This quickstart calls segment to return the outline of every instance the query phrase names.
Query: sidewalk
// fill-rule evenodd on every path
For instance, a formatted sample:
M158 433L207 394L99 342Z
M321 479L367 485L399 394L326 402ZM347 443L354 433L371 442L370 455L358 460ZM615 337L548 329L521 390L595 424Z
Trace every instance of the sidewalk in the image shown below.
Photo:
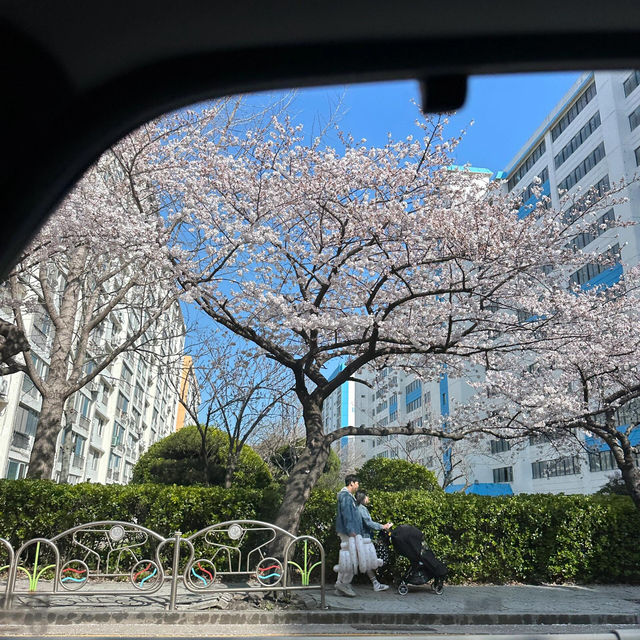
M380 625L393 627L447 625L629 625L640 630L640 586L617 585L563 586L445 586L443 595L437 595L428 587L413 588L408 595L401 596L393 588L376 594L368 585L355 585L358 597L350 598L335 594L332 586L328 586L326 596L327 610L320 610L320 592L306 592L304 609L265 610L259 609L226 610L220 606L222 598L204 600L184 593L179 597L176 611L165 610L169 592L162 591L150 599L134 596L98 596L83 598L79 595L69 600L60 600L42 593L36 600L17 600L11 610L0 610L0 633L17 626L55 627L61 625L109 625L116 634L118 625L196 624L201 625L363 625Z

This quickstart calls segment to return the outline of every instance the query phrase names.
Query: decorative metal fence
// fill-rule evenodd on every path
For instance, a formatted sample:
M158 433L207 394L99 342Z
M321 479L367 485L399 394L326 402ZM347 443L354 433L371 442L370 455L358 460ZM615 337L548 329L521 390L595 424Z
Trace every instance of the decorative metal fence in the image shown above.
M318 540L310 536L296 536L272 524L251 520L235 520L213 525L184 538L180 531L168 539L138 524L115 521L100 521L77 526L51 538L35 538L24 543L15 551L8 541L0 538L0 579L5 576L4 609L11 609L17 597L26 598L44 593L52 597L79 596L152 596L169 583L168 608L174 611L180 588L192 593L216 595L233 592L287 592L297 590L320 590L320 607L325 608L325 561L324 549Z

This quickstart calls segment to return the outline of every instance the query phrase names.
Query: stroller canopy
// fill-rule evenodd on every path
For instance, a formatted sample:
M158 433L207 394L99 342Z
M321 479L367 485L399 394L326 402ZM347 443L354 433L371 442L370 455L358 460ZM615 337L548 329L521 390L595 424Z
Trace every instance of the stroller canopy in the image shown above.
M416 527L409 525L400 525L391 531L391 538L393 545L397 552L406 557L411 561L416 562L420 560L422 544L424 537L423 533Z

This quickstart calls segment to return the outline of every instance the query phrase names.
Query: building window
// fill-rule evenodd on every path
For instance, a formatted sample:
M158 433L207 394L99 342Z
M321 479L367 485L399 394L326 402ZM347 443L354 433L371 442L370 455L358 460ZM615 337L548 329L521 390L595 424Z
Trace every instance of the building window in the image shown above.
M505 467L493 469L493 482L496 483L513 482L513 466L508 466L510 467Z
M635 149L635 155L636 165L639 166L640 166L640 147L639 147Z
M89 466L91 471L97 471L99 461L101 454L95 450L91 449L93 450L90 450L90 457Z
M117 422L115 422L113 431L112 442L112 446L122 445L125 431L124 427Z
M610 209L597 219L591 226L589 231L583 232L575 236L570 243L571 248L575 250L581 250L596 239L612 226L612 224L615 220L614 210Z
M611 268L612 264L589 263L571 275L569 280L570 284L583 285L601 273ZM601 255L605 260L609 260L612 262L619 262L620 258L620 249L619 244L616 244Z
M588 453L589 461L589 466L590 472L596 472L612 470L617 468L617 466L612 452L610 451L594 452Z
M8 463L6 479L12 479L16 480L25 478L26 472L26 463L13 460L9 459Z
M551 130L552 141L555 141L568 126L596 95L596 90L595 83L591 83L586 89L577 99L573 104L564 114L557 123Z
M76 407L81 416L87 418L89 417L91 400L83 394L78 394L77 399L77 405Z
M591 452L588 454L589 458L589 468L590 472L595 472L617 470L617 465L613 453L609 450L598 452ZM640 454L634 452L634 461L636 467L640 467Z
M422 397L418 396L416 399L406 404L406 413L410 413L418 409L422 404Z
M35 436L39 417L39 413L36 411L23 405L19 405L17 409L14 424L14 431L29 436Z
M419 389L421 393L421 380L417 379L413 381L410 384L405 387L405 394L408 395L415 391Z
M84 464L85 460L84 455L84 451L86 439L84 437L74 434L73 447L72 466L76 468L82 468Z
M629 115L630 130L632 131L640 125L640 105Z
M548 167L545 167L538 176L539 181L537 180L532 181L522 193L521 197L523 202L527 202L531 198L533 194L534 188L539 188L542 184L546 183L549 179Z
M30 447L30 440L29 436L19 432L14 431L12 435L11 447L15 449L21 450L28 451Z
M491 440L491 453L494 454L509 451L511 447L509 441L505 439L497 439L495 440Z
M133 374L129 367L124 364L123 365L121 375L121 380L130 385L132 381Z
M580 474L579 455L564 457L552 460L540 461L532 463L532 475L533 479L537 479Z
M625 97L627 97L637 88L640 83L640 70L634 70L623 83L623 86Z
M640 422L640 398L634 398L616 411L617 421L618 419L618 425L625 426L632 425L638 425Z
M380 413L381 412L386 409L387 409L388 405L388 404L387 400L384 400L384 401L378 404L376 408L376 414Z
M108 467L109 470L116 471L119 469L121 460L121 456L119 456L113 453L111 453L109 458Z
M605 151L604 142L601 142L592 152L585 157L585 159L558 184L558 189L561 191L567 191L580 181L592 169L605 157Z
M560 167L589 137L601 124L601 120L599 110L571 139L554 158L554 164L556 169Z
M118 415L126 414L128 407L129 399L120 392L118 392L117 407Z
M31 351L30 355L37 374L41 379L45 380L47 379L49 367L44 360L39 357L32 351ZM24 393L31 394L37 393L35 386L29 377L25 374L23 379L22 390Z
M543 139L540 143L510 177L507 184L508 191L511 191L516 185L541 157L545 153L546 149L545 141Z
M595 194L599 197L601 197L610 189L610 184L608 175L606 175L589 189L589 193L584 197L580 199L577 203L565 211L562 218L565 224L570 225L574 223L582 214L589 205L589 196Z

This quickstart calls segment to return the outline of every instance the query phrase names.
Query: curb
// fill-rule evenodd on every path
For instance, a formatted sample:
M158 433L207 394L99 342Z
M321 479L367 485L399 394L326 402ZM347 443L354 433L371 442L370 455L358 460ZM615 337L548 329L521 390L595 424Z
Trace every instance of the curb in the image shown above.
M73 611L56 612L51 610L37 611L21 609L15 609L10 611L0 611L0 625L20 626L94 624L124 625L137 624L155 625L174 624L221 625L266 625L289 624L342 625L364 624L371 625L461 625L640 625L640 615L631 613L601 614L464 613L362 612L290 610L286 611L171 611L126 612L121 610L107 611Z

